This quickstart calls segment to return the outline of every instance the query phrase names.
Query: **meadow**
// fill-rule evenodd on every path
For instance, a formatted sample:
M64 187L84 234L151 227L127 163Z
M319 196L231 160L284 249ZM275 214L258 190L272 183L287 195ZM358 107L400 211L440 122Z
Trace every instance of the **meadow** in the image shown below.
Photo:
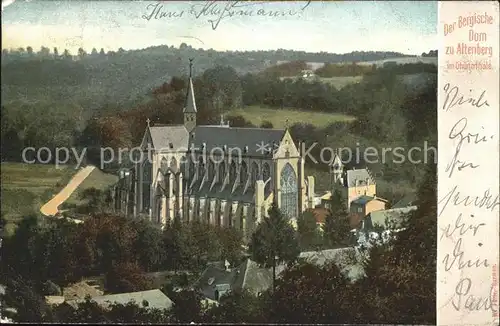
M7 222L6 230L7 234L11 233L21 219L30 215L39 214L41 206L42 206L67 185L70 180L77 171L73 166L61 166L57 168L53 165L47 164L31 164L8 162L3 162L1 165L1 194L2 202L1 209L3 217ZM79 198L81 192L86 189L94 187L100 189L104 189L116 182L117 176L107 174L97 169L95 169L90 175L69 198L67 202L77 205L84 204Z
M76 206L85 205L86 201L81 199L81 195L86 189L95 188L103 191L107 189L118 181L118 176L109 173L105 173L97 168L96 167L91 173L80 185L73 193L68 199L65 203L68 206Z
M363 78L363 76L349 76L327 77L319 77L315 76L305 80L310 80L311 82L318 81L329 85L336 88L338 90L339 90L349 85L361 82ZM300 77L281 77L281 80L287 79L291 79L294 80Z
M296 123L306 123L311 124L319 128L325 127L335 122L350 122L355 120L355 118L350 116L341 114L307 111L303 111L292 109L284 109L268 108L257 106L251 106L233 110L231 110L227 115L234 116L240 115L242 116L256 126L260 126L265 121L271 122L274 128L281 129L285 128L288 120L288 126L291 126Z
M9 163L5 162L1 164L1 192L2 204L1 209L4 217L8 223L15 224L24 217L31 214L37 214L41 206L51 199L56 193L62 189L76 172L73 166L61 166L57 168L54 165L44 164Z

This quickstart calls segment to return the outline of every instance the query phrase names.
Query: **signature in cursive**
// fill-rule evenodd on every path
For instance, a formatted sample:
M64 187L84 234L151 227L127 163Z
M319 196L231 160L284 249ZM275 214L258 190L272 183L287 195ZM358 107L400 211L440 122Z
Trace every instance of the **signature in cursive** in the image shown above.
M484 98L487 91L483 90L478 98L472 97L471 96L467 97L464 95L459 93L459 88L456 86L451 86L449 82L444 86L445 96L445 100L443 106L443 110L450 111L452 107L460 106L466 104L471 104L473 107L480 108L484 106L490 106L487 100ZM472 90L469 91L472 92Z
M228 18L235 17L248 17L259 16L273 18L291 16L295 16L301 13L313 2L310 0L305 4L298 8L279 9L267 9L262 6L270 1L251 2L243 1L227 1L223 2L217 1L201 1L192 5L188 11L178 10L173 11L165 9L164 5L160 3L150 4L147 7L148 13L143 15L142 18L148 20L166 18L181 18L184 14L189 14L198 19L202 17L206 17L213 30L216 30L222 21ZM262 5L258 10L256 7L257 5Z
M499 304L495 303L496 299L494 293L494 285L491 286L490 292L487 297L475 296L470 293L471 289L473 286L472 280L469 278L462 278L458 283L455 288L455 292L452 298L451 302L456 311L460 311L463 309L470 311L487 311L498 312L498 305Z
M463 117L455 123L455 124L451 129L449 135L449 139L454 140L458 139L458 143L456 146L454 155L451 162L447 166L445 171L449 173L448 177L451 177L456 167L460 171L466 168L476 168L479 166L469 162L459 160L458 157L464 143L465 142L476 145L480 143L486 142L494 137L493 135L489 136L484 136L479 133L475 133L465 132L466 127L468 122L467 118Z

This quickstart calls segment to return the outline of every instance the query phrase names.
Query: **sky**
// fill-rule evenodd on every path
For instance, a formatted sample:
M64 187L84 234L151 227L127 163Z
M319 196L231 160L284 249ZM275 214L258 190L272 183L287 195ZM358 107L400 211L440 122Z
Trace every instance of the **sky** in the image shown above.
M259 1L250 3L239 1L218 2L212 1L100 1L2 0L2 49L32 46L37 51L42 45L51 48L66 49L75 54L81 46L88 52L93 48L116 51L119 47L128 50L160 45L173 45L177 47L184 42L196 48L212 49L220 51L231 50L267 50L284 49L313 52L347 53L353 51L393 51L408 54L419 54L437 48L437 1L340 1L284 2L280 3ZM245 11L246 15L236 14L229 18L229 12ZM278 17L270 17L269 13L287 13ZM161 12L163 16L150 17L155 7L154 13ZM181 17L172 17L173 13Z

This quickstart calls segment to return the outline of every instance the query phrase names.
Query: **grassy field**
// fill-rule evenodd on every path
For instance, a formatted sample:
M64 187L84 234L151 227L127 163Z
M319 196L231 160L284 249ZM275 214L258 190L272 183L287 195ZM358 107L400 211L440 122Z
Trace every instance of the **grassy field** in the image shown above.
M341 114L332 114L320 112L304 111L289 109L285 109L281 110L255 106L254 106L233 110L228 113L230 115L240 115L255 125L260 126L263 121L268 121L272 123L274 128L285 128L287 118L289 126L290 126L296 123L309 123L314 125L319 128L324 127L334 122L343 121L354 121L354 117Z
M363 76L347 76L345 77L337 77L323 78L319 78L320 81L326 84L328 84L336 88L337 89L341 89L346 86L357 83L361 82L363 78Z
M334 87L339 90L348 85L349 85L361 82L362 78L364 77L360 75L361 76L354 76L334 77L330 77L326 78L320 77L315 77L305 80L308 80L312 82L317 81L319 81L323 83L328 84ZM296 79L300 77L281 77L282 81L284 79Z
M105 173L100 170L96 167L91 173L80 185L77 189L68 199L65 203L69 205L80 205L85 204L80 198L81 193L86 189L92 188L96 188L100 190L106 190L110 186L114 184L118 181L118 176L113 174Z
M40 207L62 189L77 171L71 166L64 166L57 168L53 165L14 163L1 163L1 191L2 205L1 209L7 222L15 223L19 220L27 215L39 212Z

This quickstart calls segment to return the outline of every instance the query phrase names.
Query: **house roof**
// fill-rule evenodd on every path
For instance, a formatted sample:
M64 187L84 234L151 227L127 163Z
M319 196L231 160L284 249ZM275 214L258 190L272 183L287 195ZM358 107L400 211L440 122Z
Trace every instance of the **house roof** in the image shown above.
M181 149L187 150L188 148L189 133L186 128L182 125L167 125L165 126L153 126L149 127L149 131L152 140L153 146L156 150L171 151L175 151Z
M351 202L351 206L353 204L361 205L365 205L369 202L375 199L375 197L363 195L355 199Z
M136 292L105 295L92 298L97 304L103 307L107 307L115 303L124 305L130 302L135 302L139 306L143 308L152 309L170 309L172 306L172 302L163 292L158 289L153 290ZM75 307L81 302L85 300L79 299L75 300L67 301L67 303ZM146 301L148 303L145 305Z
M415 204L417 199L416 194L412 193L403 197L403 198L393 205L392 208L402 208L412 206Z
M215 291L220 288L226 287L231 290L240 290L245 289L256 294L269 288L272 284L272 272L268 269L259 267L258 264L247 258L242 264L235 268L230 270L221 269L213 265L209 265L202 274L200 278L196 281L193 287L198 288L207 299L215 300Z
M193 286L194 287L200 290L204 297L214 300L216 299L215 297L216 285L227 284L232 284L239 271L229 271L217 267L209 264L200 277Z
M346 171L346 175L345 186L350 187L360 186L357 182L358 182L363 186L365 185L374 184L375 182L369 171L366 169L352 169L354 170L350 170Z
M240 271L233 285L233 289L246 289L252 293L257 294L266 290L272 286L272 272L268 269L260 267L257 263L247 258L238 268Z
M206 145L205 150L209 155L214 148L220 148L211 153L216 155L221 154L221 150L226 146L228 151L234 148L233 155L238 155L237 149L240 149L242 155L256 156L260 157L270 155L261 150L261 144L268 145L268 149L274 149L272 143L279 144L284 136L285 130L281 129L251 128L247 128L220 126L198 126L192 131L189 147L194 146L194 150L201 150L205 142ZM244 152L247 146L248 151Z
M46 303L50 305L57 305L62 304L65 300L64 296L45 296Z
M63 295L66 300L83 299L88 295L92 297L102 296L103 292L90 285L83 281L81 282L75 283L63 289Z
M365 219L364 228L373 228L375 225L379 225L380 227L387 228L388 227L387 222L389 221L395 224L394 226L397 228L401 227L405 219L406 215L412 211L416 210L418 208L415 206L411 206L407 207L371 212Z

